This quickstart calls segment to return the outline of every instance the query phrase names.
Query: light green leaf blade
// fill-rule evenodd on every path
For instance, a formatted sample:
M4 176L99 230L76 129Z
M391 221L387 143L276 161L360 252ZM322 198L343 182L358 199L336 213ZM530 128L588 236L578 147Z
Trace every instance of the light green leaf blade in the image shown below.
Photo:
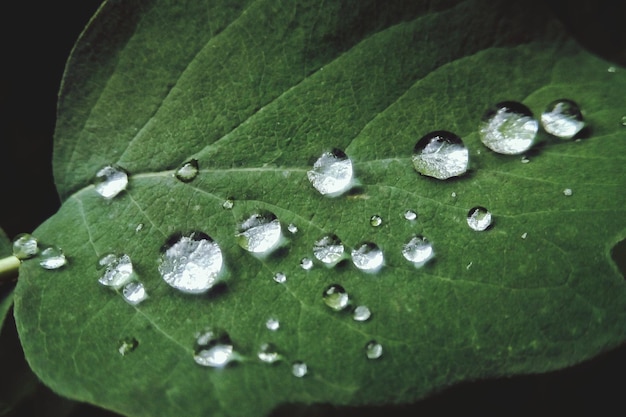
M626 76L568 41L557 24L527 5L496 5L482 1L442 2L428 8L420 2L384 4L373 2L252 2L238 8L154 1L132 8L106 4L81 38L70 61L62 90L55 156L55 175L64 203L60 211L35 232L42 243L59 245L66 251L70 264L57 271L42 271L35 260L24 264L16 298L18 327L30 364L41 379L60 393L132 415L263 415L282 403L384 404L413 401L458 381L551 370L577 363L623 342L626 299L624 281L610 259L610 248L626 235L624 149L621 105ZM519 158L493 154L480 144L476 128L484 109L501 100L523 100L537 115L549 101L566 96L581 104L589 127L581 142L546 140L523 164ZM174 232L205 231L221 246L227 267L226 287L203 296L182 295L162 281L158 272L160 249ZM416 141L431 130L456 131L470 148L472 169L465 177L444 182L418 176L409 159ZM299 268L301 258L312 255L312 243L326 233L336 233L350 249L365 241L375 241L385 252L385 267L375 275L363 274L346 262L330 270L317 263L309 272ZM239 221L257 210L271 210L285 226L293 222L299 229L274 256L259 260L238 247L235 236ZM348 195L329 200L310 186L305 173L324 150L341 148L353 159L359 187ZM97 260L109 252L128 254L150 297L135 308L98 283ZM193 360L194 334L208 326L225 328L245 361L222 370L200 368ZM345 287L356 304L366 304L374 314L368 322L354 322L348 313L330 311L322 302L322 290L335 282ZM131 173L128 190L105 202L91 186L95 173L106 164L117 164ZM403 243L418 232L433 241L437 257L419 270L408 264L400 253ZM467 211L478 204L491 209L494 226L483 233L471 231L464 222ZM254 355L263 342L274 342L286 360L271 366L259 362ZM173 176L177 166L193 157L199 161L200 175L187 184ZM382 358L366 360L364 346L373 338L385 347ZM291 375L290 363L305 360L311 372L301 380ZM123 357L117 349L126 338L136 338L137 348ZM278 332L266 330L265 321L273 315L282 321ZM288 281L281 286L271 279L275 272L285 272ZM384 218L381 227L371 227L368 220L374 213ZM406 208L418 211L415 223L402 218ZM232 211L221 208L228 197L235 197Z

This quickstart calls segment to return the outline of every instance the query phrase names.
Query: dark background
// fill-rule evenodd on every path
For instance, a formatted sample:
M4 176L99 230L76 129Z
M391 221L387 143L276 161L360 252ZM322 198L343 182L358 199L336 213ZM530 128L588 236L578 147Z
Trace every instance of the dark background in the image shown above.
M84 26L100 4L100 0L27 1L4 2L0 7L0 142L0 226L11 238L21 232L31 232L58 209L60 203L53 184L51 161L53 132L56 115L56 99L65 63L74 42ZM281 407L275 415L294 416L400 416L456 414L472 415L539 416L547 415L596 416L623 415L624 380L626 373L626 346L567 370L541 375L526 376L461 384L414 405L362 409L319 406L303 410L294 406ZM530 6L552 7L582 44L593 52L622 66L626 66L626 2L550 0L546 2L528 2ZM0 369L0 392L31 377L34 389L11 416L33 415L110 416L116 415L93 407L62 401L42 386L35 384L34 376L24 377L27 370L15 334L14 324L9 321L2 330L0 355L13 355L13 369Z

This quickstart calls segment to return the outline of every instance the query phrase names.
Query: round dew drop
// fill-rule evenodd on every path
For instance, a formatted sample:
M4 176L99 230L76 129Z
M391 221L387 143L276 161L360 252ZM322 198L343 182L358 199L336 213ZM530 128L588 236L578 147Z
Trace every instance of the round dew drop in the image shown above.
M376 244L369 242L364 242L351 252L353 264L360 270L367 272L377 272L383 265L384 261L383 252Z
M370 225L373 227L377 227L381 225L382 225L383 221L381 216L377 215L373 215L370 219Z
M298 228L295 224L291 223L290 223L287 228L288 231L292 234L296 234L298 232Z
M189 182L196 178L199 172L199 167L197 159L193 159L184 163L175 173L175 177L182 182Z
M222 208L226 210L231 210L234 206L234 199L229 197L222 203Z
M294 361L292 365L292 374L296 377L301 378L308 374L308 369L307 364L301 361Z
M344 246L339 238L335 234L327 235L314 242L313 253L316 258L323 263L330 266L334 265L342 259L344 255Z
M239 231L236 235L238 243L242 248L252 253L264 256L268 255L278 247L281 241L282 235L282 230L280 222L273 213L255 213L241 223Z
M345 309L349 303L349 298L348 294L343 287L337 284L333 284L326 288L323 294L323 299L325 304L332 309L338 311Z
M312 269L313 265L313 261L309 258L305 257L306 258L302 258L300 262L300 267L305 270L309 270Z
M368 359L377 359L381 357L383 352L383 350L382 345L375 341L375 340L371 340L373 341L368 342L365 347L365 352Z
M330 197L336 197L346 192L352 187L353 181L353 169L352 162L342 150L335 149L330 152L323 153L316 161L313 166L313 169L307 172L307 176L313 187L323 195Z
M135 350L139 344L136 338L126 338L121 340L119 342L118 353L119 351L120 355L125 356Z
M362 305L356 307L353 313L353 319L356 321L363 322L361 321L366 321L371 317L371 313L370 309L366 306Z
M133 267L130 257L128 255L124 254L117 256L113 254L107 254L99 260L99 267L106 267L102 275L98 280L100 284L118 289L124 286L135 278Z
M45 269L52 270L61 268L67 264L67 260L63 252L60 248L56 247L48 247L41 252L41 258L39 263L41 267Z
M260 347L257 356L262 362L270 364L274 363L281 359L276 348L273 344L269 343L263 343Z
M96 173L95 186L96 192L106 199L111 199L117 196L121 192L126 189L128 182L128 174L123 169L109 165L102 168Z
M233 347L229 337L225 332L216 332L212 330L207 330L197 335L194 350L194 359L197 364L209 367L222 368L229 364L235 357Z
M413 165L416 171L423 175L433 177L442 180L463 175L467 171L469 164L469 152L460 137L448 131L434 131L421 138L415 145L412 159Z
M434 252L431 244L425 237L417 235L412 237L402 248L402 254L404 258L411 262L417 267L423 266L428 261L434 257Z
M274 318L269 318L266 322L266 327L268 330L275 331L279 329L280 327L280 323L278 319Z
M409 221L413 221L417 219L417 214L415 211L411 210L406 210L404 213L404 218Z
M122 294L124 298L129 304L133 305L137 305L145 300L148 296L144 286L142 282L136 281L131 281L124 286L122 290Z
M468 226L472 229L476 231L483 231L487 229L491 224L492 220L492 215L487 209L483 207L478 206L469 210L467 217Z
M287 278L285 274L281 272L277 272L273 277L273 280L278 283L281 284L286 282L287 280Z
M567 188L563 190L563 194L566 196L571 196L573 193L572 189L568 188Z
M550 103L541 116L541 122L544 129L547 133L562 139L571 139L582 130L585 125L579 106L574 101L567 99L560 99Z
M521 103L512 101L506 101L497 104L486 112L483 117L479 129L479 136L484 145L493 151L502 154L514 155L523 153L529 149L534 145L538 129L538 122L534 119L531 110Z
M37 239L31 235L26 233L18 234L13 241L12 252L15 257L22 260L31 258L38 254L39 251Z

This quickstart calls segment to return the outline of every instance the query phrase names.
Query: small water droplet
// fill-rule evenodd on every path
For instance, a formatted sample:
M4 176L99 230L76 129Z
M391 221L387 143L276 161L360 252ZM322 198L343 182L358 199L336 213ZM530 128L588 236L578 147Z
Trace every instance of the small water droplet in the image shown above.
M268 330L275 331L279 329L280 325L280 323L278 319L271 317L266 322L266 327Z
M383 266L384 261L383 252L376 244L369 242L364 242L351 252L353 264L360 270L370 272L375 272Z
M138 342L135 338L126 338L119 341L118 353L119 351L120 355L125 356L130 353L134 351L137 347L139 343Z
M96 173L95 186L96 192L106 199L111 199L118 195L121 192L126 189L128 182L128 174L123 169L109 165L102 168Z
M140 232L144 227L144 224L142 223L140 223L136 226L135 231L136 233Z
M457 196L456 192L452 192L451 194L451 198L456 198Z
M469 151L459 136L447 131L434 131L421 138L415 145L412 160L415 170L421 174L443 180L462 175L467 171L469 164Z
M316 241L313 247L313 253L316 258L325 264L332 266L339 262L344 257L344 246L340 239L335 235L331 234L332 235L327 235Z
M482 119L479 132L481 140L485 146L497 153L514 155L522 153L531 148L534 144L538 129L538 122L534 119L531 110L521 103L512 101L505 101L497 104L486 112Z
M609 66L607 70L610 73L615 73L617 70L615 66Z
M425 237L417 235L412 237L402 248L402 254L404 258L413 263L417 267L421 267L434 256L432 245Z
M212 288L219 280L223 267L223 258L221 248L207 235L200 232L193 232L186 236L173 236L165 246L158 269L164 280L171 286L183 292L196 294L205 292Z
M67 260L61 248L55 247L48 247L41 252L41 258L39 263L41 267L45 269L52 270L60 268L67 264Z
M307 364L301 361L294 361L292 365L292 374L297 377L301 378L305 376L308 372L308 369Z
M145 300L148 296L144 286L142 282L136 281L132 281L123 286L122 293L124 298L129 304L133 305L137 305Z
M492 217L491 213L487 209L483 207L478 206L469 210L467 217L467 222L470 228L476 231L484 231L491 225Z
M349 303L349 295L342 286L337 284L334 284L327 287L323 293L323 299L326 305L332 309L338 311L345 309Z
M370 225L374 227L378 227L378 226L382 225L383 221L382 217L378 215L373 215L370 219Z
M12 250L14 256L22 260L31 258L39 252L37 239L31 235L26 233L18 234L13 241L13 245Z
M365 352L368 359L377 359L381 357L383 352L383 350L382 345L377 342L374 340L372 340L365 345Z
M134 276L133 266L130 258L128 255L124 254L117 256L113 254L108 254L99 259L99 266L106 267L102 275L98 280L100 284L118 289L122 287L134 279L135 275Z
M406 210L404 213L404 217L406 220L413 221L417 219L417 214L415 211L411 210Z
M281 228L281 224L274 214L268 212L263 214L259 213L253 214L240 225L239 232L236 236L239 245L244 249L252 253L260 255L268 255L279 246L282 237Z
M287 278L285 274L281 272L278 272L274 274L273 279L276 282L281 284L286 282Z
M521 236L522 239L526 239L528 234L527 232L524 232Z
M522 156L521 161L521 163L526 164L530 162L530 161L526 156Z
M273 344L269 343L262 343L257 354L258 358L263 362L271 364L277 362L281 358L276 348Z
M367 306L361 305L356 307L353 313L353 319L356 321L364 321L368 320L371 316L371 312L369 308Z
M626 126L626 115L624 116L622 116L621 120L621 124L622 126Z
M543 127L546 132L554 136L564 139L569 139L575 136L585 125L579 106L574 101L567 99L562 99L551 102L541 116L541 122Z
M287 228L288 231L292 234L296 234L298 232L298 228L295 224L291 223L290 223Z
M227 333L210 330L197 334L194 351L194 359L196 363L203 366L221 368L229 364L235 357L232 343Z
M312 269L313 265L313 261L309 258L306 257L301 259L300 264L301 268L305 270L309 270Z
M199 172L199 167L197 159L193 159L184 163L175 173L175 177L179 180L183 182L189 182L196 178Z
M563 190L563 194L566 196L571 196L573 193L572 189L568 188L567 188Z
M229 197L224 201L222 205L223 209L227 210L231 210L234 206L234 199Z
M313 169L307 172L307 176L312 185L323 195L330 197L334 197L342 194L352 187L353 173L352 161L346 155L342 150L334 149L333 151L323 153L319 159L314 163Z
M470 261L466 266L466 270L468 270L472 267L473 263L473 261Z

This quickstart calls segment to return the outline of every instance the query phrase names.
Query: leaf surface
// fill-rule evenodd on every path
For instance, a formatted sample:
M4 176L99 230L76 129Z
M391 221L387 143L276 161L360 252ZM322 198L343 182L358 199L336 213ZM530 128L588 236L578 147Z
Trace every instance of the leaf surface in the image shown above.
M16 298L16 318L27 359L40 378L59 393L130 415L264 415L283 403L362 405L411 402L459 381L556 369L578 363L623 342L626 299L624 281L609 257L611 247L626 235L623 94L626 89L626 72L581 50L535 2L495 5L485 1L397 2L255 1L240 3L147 1L131 5L106 2L78 42L68 65L60 98L54 157L57 186L64 201L61 210L34 232L42 244L61 245L69 259L66 268L44 272L35 261L23 262ZM481 145L476 128L485 109L502 100L521 100L538 115L550 101L566 96L581 104L588 127L577 141L560 141L541 133L543 141L522 164L519 156L496 155ZM203 231L221 246L227 270L226 285L204 295L182 294L165 284L158 271L161 248L175 232ZM456 132L470 149L471 171L460 178L443 182L418 175L412 167L411 153L416 141L428 132L441 129ZM377 274L364 274L347 261L330 270L319 263L306 272L299 261L312 255L313 242L329 232L338 235L349 250L368 240L384 250L385 265ZM359 185L347 195L331 199L318 194L305 175L321 152L340 148L353 160ZM235 236L240 221L261 209L275 213L283 227L285 246L267 258L254 257L238 246ZM108 253L127 253L150 298L137 306L128 305L119 294L99 285L98 259ZM243 361L221 370L200 367L193 361L194 335L208 326L226 329ZM322 301L322 291L331 283L344 286L355 305L366 304L374 314L367 322L355 322L349 313L331 311ZM127 190L108 202L98 195L92 185L95 172L112 163L131 173ZM413 234L424 234L434 245L436 257L419 270L402 258L401 248ZM494 216L493 228L477 233L466 226L467 211L474 206L487 206ZM260 344L274 343L285 359L271 367L255 359ZM174 178L176 167L197 158L201 173L188 184ZM368 361L364 348L371 339L383 344L383 357ZM306 361L310 372L302 379L291 375L291 362ZM118 350L122 341L135 338L138 347L122 356ZM272 333L264 326L270 316L280 319L280 329ZM370 227L369 218L376 213L384 220L380 227ZM271 279L276 272L285 272L288 281L281 285ZM416 222L402 218L408 208L419 213ZM226 211L221 205L232 196L234 207ZM298 226L295 235L285 231L288 223Z

